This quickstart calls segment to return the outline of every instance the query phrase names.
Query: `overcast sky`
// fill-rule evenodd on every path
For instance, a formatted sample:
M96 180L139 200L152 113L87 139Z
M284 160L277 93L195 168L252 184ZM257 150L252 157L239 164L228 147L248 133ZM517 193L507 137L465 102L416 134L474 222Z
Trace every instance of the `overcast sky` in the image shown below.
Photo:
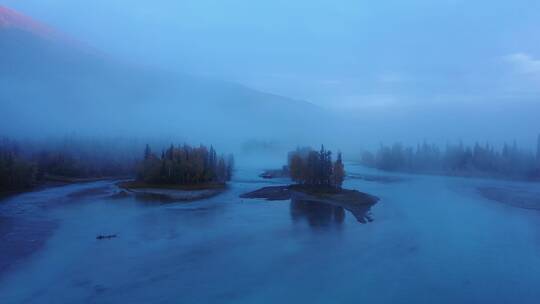
M72 0L0 0L0 4L8 6L47 23L119 58L240 82L262 90L310 101L323 106L340 109L357 109L431 103L480 103L489 101L518 102L536 99L540 92L540 0L514 0L467 1L455 0L390 0L382 1L338 0L280 0L264 1L242 0L155 0L151 1L101 0L84 1Z

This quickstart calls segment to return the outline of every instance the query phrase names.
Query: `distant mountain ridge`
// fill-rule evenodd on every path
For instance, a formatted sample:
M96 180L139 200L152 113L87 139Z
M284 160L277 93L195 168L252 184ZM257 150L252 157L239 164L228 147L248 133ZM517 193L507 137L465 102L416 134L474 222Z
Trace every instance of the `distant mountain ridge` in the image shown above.
M0 29L16 29L26 31L38 36L52 38L60 34L46 25L26 16L6 7L0 6Z
M315 125L324 115L322 110L312 104L254 90L237 84L125 64L72 45L68 39L60 39L54 30L12 10L0 6L0 110L5 116L0 125L6 133L20 133L53 131L58 132L116 132L121 134L163 132L201 138L231 136L241 131L245 137L258 136L278 138L284 135L305 136L308 125ZM204 128L185 128L202 123Z

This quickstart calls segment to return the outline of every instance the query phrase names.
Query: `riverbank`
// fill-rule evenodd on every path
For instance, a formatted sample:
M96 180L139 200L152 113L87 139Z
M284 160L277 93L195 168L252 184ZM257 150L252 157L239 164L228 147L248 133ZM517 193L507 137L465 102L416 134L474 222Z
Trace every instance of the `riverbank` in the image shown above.
M387 170L370 166L365 165L361 163L354 163L357 165L367 168L380 171L385 173L394 174L400 174L417 175L449 177L470 178L484 179L488 179L502 181L530 182L540 182L540 172L536 173L532 173L529 177L517 176L512 176L501 174L491 174L479 171L461 171L427 170Z
M525 209L540 210L540 191L532 191L527 189L507 187L478 187L477 190L481 196L489 200L494 201L505 204L515 207Z
M212 197L222 193L227 189L227 185L223 183L209 183L185 185L152 184L136 181L130 181L117 183L118 187L123 189L128 192L132 193L142 199L149 200L155 200L163 202L188 201L193 201Z
M53 187L58 187L73 184L88 183L102 181L110 181L126 179L131 178L128 176L114 176L102 177L80 178L50 175L45 175L41 181L33 186L28 188L24 189L9 191L0 191L0 202L3 200L13 196L30 192L38 191Z

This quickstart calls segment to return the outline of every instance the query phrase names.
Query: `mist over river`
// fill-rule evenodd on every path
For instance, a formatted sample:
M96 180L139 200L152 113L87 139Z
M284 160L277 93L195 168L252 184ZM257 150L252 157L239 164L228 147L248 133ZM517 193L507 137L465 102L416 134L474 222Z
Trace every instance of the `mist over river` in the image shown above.
M227 192L209 199L188 203L162 203L140 201L131 196L112 195L120 191L112 180L56 187L10 197L0 203L0 303L333 303L538 303L540 295L540 214L537 210L525 209L485 199L477 192L478 187L510 187L540 192L539 184L490 180L383 173L347 163L348 176L343 188L354 189L378 196L381 200L368 211L372 222L360 223L350 212L321 205L297 204L289 202L240 199L239 195L265 186L286 184L287 180L258 178L262 168L239 166ZM99 235L117 235L109 239L95 239Z

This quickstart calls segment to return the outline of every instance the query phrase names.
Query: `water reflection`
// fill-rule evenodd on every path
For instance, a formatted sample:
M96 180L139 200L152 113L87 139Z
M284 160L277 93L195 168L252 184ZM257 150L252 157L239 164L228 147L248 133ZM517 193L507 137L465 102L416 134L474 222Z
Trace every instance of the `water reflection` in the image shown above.
M333 225L340 225L344 222L345 216L345 210L341 207L314 201L292 199L290 205L290 212L292 220L295 222L306 220L311 227L321 227Z
M355 206L352 208L316 201L295 199L291 199L290 206L290 211L292 222L297 222L305 220L311 227L324 227L333 225L336 226L342 225L345 219L345 210L350 211L359 223L367 223L373 221L370 213L371 205L365 205Z

